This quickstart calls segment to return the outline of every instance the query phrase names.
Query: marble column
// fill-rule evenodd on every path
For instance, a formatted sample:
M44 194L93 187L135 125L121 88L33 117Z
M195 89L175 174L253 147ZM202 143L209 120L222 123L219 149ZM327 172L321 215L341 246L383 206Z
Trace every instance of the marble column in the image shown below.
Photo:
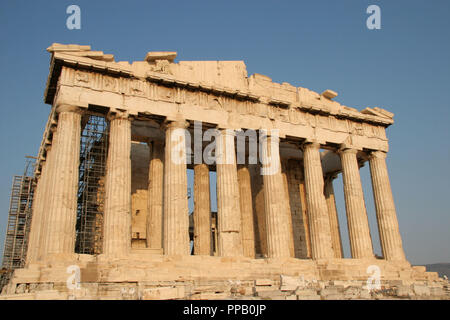
M243 251L241 233L241 217L239 193L234 139L235 135L233 130L219 129L220 133L217 138L216 146L217 194L218 224L218 246L219 256L243 256Z
M332 241L332 246L335 258L343 258L343 254L339 222L336 205L333 185L333 181L334 177L331 176L326 179L325 184L325 197L327 204L330 223L330 229Z
M42 235L41 231L43 227L43 207L45 203L44 199L48 199L45 192L48 179L47 169L51 151L51 145L46 147L46 157L45 162L42 163L41 172L36 185L33 198L32 211L32 217L30 229L29 234L28 246L27 251L27 265L36 261L39 255L40 239Z
M42 199L42 194L41 190L44 186L40 183L42 180L40 177L34 190L32 209L32 218L30 227L28 245L27 249L26 262L26 266L36 261L37 252L38 248L42 216L42 212L37 210L37 206L38 208Z
M265 212L263 180L260 170L260 164L249 164L248 167L250 174L251 185L252 195L252 202L254 219L255 237L255 256L267 257L266 225L265 227Z
M389 178L386 162L386 153L379 151L375 151L370 154L369 160L372 183L379 232L382 251L384 259L389 260L405 260L405 256L404 252L393 198Z
M164 167L164 190L163 231L163 246L165 255L190 255L189 218L187 192L186 142L185 130L189 124L185 121L174 121L167 123L166 128L165 158Z
M212 250L211 218L210 195L209 167L205 164L196 164L194 167L194 238L194 255L212 255Z
M261 136L261 160L262 164L261 173L263 175L264 187L265 211L267 238L267 256L270 258L283 258L291 256L291 238L289 228L291 224L289 221L287 202L288 201L284 186L283 178L281 172L281 166L279 150L279 137L274 135Z
M288 159L281 159L281 174L284 186L284 190L286 199L285 203L286 209L285 211L287 215L289 240L290 254L291 257L296 257L296 248L298 244L298 238L294 240L294 226L298 221L297 216L295 211L296 207L291 207L291 196L289 190L289 186L288 177L289 173L288 164Z
M306 199L304 192L303 163L298 160L291 159L287 161L286 168L286 173L288 189L289 206L291 210L292 229L294 248L294 257L302 259L310 258L309 232L307 220Z
M304 178L304 165L302 162L300 177L300 181L299 186L300 196L302 215L304 223L305 236L306 246L306 255L302 256L305 258L311 259L312 257L311 240L309 222L306 193L306 186Z
M239 192L240 196L241 222L243 253L245 257L255 258L255 233L253 211L253 207L252 194L250 173L248 167L244 165L239 165L237 173L238 177Z
M373 250L368 220L359 170L356 154L357 154L357 150L351 149L344 149L339 152L341 160L343 177L344 191L349 236L350 240L350 246L352 258L368 258L373 257Z
M324 195L324 182L320 154L320 143L306 143L303 148L304 166L304 172L306 195L311 244L311 255L312 259L320 259L333 258L333 254L328 211Z
M46 246L47 237L46 236L48 233L48 224L47 222L50 210L51 202L52 186L51 182L53 179L56 171L54 167L57 165L54 160L55 154L56 146L54 142L58 140L58 133L56 128L52 128L52 144L47 147L47 153L45 167L45 174L43 171L41 179L43 179L42 199L48 199L42 202L41 201L39 208L36 209L41 212L38 247L36 252L38 261L44 259L47 253Z
M148 142L150 153L149 172L147 206L147 224L146 231L147 247L154 249L161 249L162 247L163 199L164 164L164 146L163 142L157 141Z
M75 240L75 230L77 210L77 199L79 167L81 124L81 113L78 107L62 105L55 108L58 114L57 135L53 139L52 153L54 153L51 160L55 164L50 166L51 173L49 181L50 189L48 200L48 208L45 230L43 234L45 237L45 248L43 253L44 257L57 256L69 256L74 254Z
M121 257L128 255L131 249L131 122L127 113L118 112L109 116L110 126L109 139L109 143L105 182L105 201L104 224L104 234L103 253L108 256Z

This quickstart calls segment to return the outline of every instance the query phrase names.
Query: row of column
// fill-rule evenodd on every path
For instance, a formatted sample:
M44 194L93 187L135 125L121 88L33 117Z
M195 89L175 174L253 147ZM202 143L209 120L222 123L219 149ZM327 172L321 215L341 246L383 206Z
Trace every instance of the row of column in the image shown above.
M29 262L54 256L66 256L74 253L81 122L81 112L76 108L69 106L58 106L58 121L37 188L28 252ZM147 241L150 248L163 248L166 255L186 255L190 253L186 161L178 161L187 158L184 131L188 124L184 121L173 121L166 125L165 147L159 142L150 142L151 158L149 166L148 231ZM237 167L233 133L222 128L216 144L217 172L218 243L219 256L254 256L253 221L250 180L250 176L245 167ZM126 113L117 112L109 116L110 126L108 158L105 182L104 255L120 257L127 255L131 248L131 121ZM342 257L342 246L339 239L337 215L332 209L334 200L331 181L325 185L320 157L320 145L316 143L306 143L303 148L304 160L304 173L312 259ZM278 138L268 135L262 141L262 163L274 165L278 169L270 174L263 175L267 256L273 258L291 256L292 232L288 229L291 225L283 187ZM345 149L340 152L344 179L344 187L352 256L357 259L373 256L370 234L355 150ZM391 260L404 259L404 255L385 160L385 152L371 152L369 160L381 243L384 257ZM209 173L206 165L197 165L195 169L195 185L196 203L195 226L205 226L196 228L194 253L199 254L211 254L209 180Z
M372 258L374 255L371 235L364 198L357 157L357 150L349 148L343 148L339 152L342 168L345 203L347 218L347 224L350 241L350 249L352 258ZM404 260L405 258L389 180L385 158L387 153L379 151L370 152L369 159L372 185L375 203L378 227L383 257L388 260ZM333 175L326 178L324 194L328 208L332 251L337 259L343 257L342 245L339 232L339 224L332 181L337 176Z
M324 179L320 156L320 143L306 143L303 148L304 174L312 259L333 258L343 258L343 252L338 218L332 181L336 176L330 176ZM241 221L242 236L238 237L242 243L242 250L237 246L231 254L255 257L254 228L250 176L246 167L228 166L227 174L231 180L226 181L234 184L233 173L237 171L239 179L239 190L223 184L223 168L218 164L217 171L218 205L219 219L234 219L237 230ZM344 185L345 202L352 258L372 258L374 254L357 158L357 150L347 148L338 151L341 159ZM404 260L405 258L387 171L384 152L375 151L371 153L369 158L381 245L384 258L390 260ZM288 210L285 205L287 201L282 185L282 177L279 169L275 174L263 175L267 257L287 257L292 256L291 250L292 234L289 214L282 214ZM197 248L208 245L211 237L209 227L210 223L208 219L198 220L200 215L209 215L209 198L205 201L199 198L204 194L209 194L209 180L205 178L207 170L207 165L196 165L195 170L195 195L201 194L195 198L194 224L195 244L194 254L211 254L209 247L204 251ZM268 158L279 163L279 152L272 154L269 147L272 137L268 136L265 143L263 142L262 162L265 163ZM235 201L220 201L223 192L233 199L240 197L240 208L234 210L235 215L221 215L221 211L232 206L237 208ZM204 175L199 175L200 168L205 171ZM241 217L237 214L240 209ZM221 255L226 254L222 250Z

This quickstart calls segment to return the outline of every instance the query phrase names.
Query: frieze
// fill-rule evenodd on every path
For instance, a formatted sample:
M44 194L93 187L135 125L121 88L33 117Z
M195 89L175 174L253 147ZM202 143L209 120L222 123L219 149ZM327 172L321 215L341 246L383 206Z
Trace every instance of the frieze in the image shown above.
M324 114L319 105L321 100L312 101L311 96L304 101L292 103L288 106L286 102L279 100L261 98L261 102L257 96L249 97L251 93L229 89L222 91L218 88L214 88L203 84L196 86L180 82L177 87L174 79L156 83L144 79L120 77L116 77L91 71L77 70L71 68L63 67L58 85L76 86L139 97L143 97L151 100L190 105L203 107L210 110L224 111L241 115L245 114L268 118L273 120L295 124L307 125L313 128L325 129L337 132L347 132L357 136L375 137L386 141L385 127L382 125L342 118L342 113L336 116ZM343 113L355 113L351 108L343 109ZM361 119L370 118L370 115L360 114ZM308 95L304 93L299 95L299 99Z

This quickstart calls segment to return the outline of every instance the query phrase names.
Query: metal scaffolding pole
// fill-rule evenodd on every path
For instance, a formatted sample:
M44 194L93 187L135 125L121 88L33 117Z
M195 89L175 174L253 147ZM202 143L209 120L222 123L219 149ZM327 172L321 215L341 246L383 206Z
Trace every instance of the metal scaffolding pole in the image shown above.
M36 158L27 156L25 169L23 175L18 175L13 177L11 191L10 202L5 240L4 247L2 265L2 271L0 283L0 290L7 282L15 269L21 268L25 265L28 242L29 233L32 215L32 205L35 182L34 175L34 163Z

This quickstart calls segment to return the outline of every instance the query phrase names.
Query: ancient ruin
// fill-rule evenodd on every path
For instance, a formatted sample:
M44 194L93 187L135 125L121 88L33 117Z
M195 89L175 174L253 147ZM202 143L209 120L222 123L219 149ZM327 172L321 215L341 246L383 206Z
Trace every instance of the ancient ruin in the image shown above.
M393 123L393 113L377 107L359 110L334 102L337 93L331 90L318 93L286 83L275 83L267 76L256 74L249 76L243 61L175 61L177 52L148 52L143 61L115 61L113 55L91 50L90 46L53 44L47 49L51 54L50 71L45 92L45 102L52 106L32 175L33 198L24 205L29 209L26 250L22 250L23 263L14 269L2 291L1 299L307 299L448 298L448 283L423 267L414 267L405 259L386 162L389 145L385 130ZM374 255L359 169L367 162L370 168L382 257ZM350 240L351 258L343 258L340 227L334 196L333 181L340 172L343 176L347 225ZM211 210L211 187L217 189L217 213ZM194 171L194 188L188 192L187 170ZM194 197L194 212L189 215L188 196ZM211 173L217 175L212 186Z

